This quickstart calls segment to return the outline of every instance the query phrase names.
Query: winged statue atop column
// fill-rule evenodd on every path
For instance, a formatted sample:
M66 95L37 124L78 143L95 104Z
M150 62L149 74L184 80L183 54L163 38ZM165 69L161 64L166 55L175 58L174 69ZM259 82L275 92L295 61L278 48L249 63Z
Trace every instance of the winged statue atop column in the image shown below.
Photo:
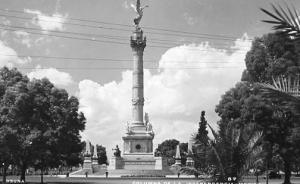
M143 11L146 7L150 7L147 5L146 5L143 7L141 7L141 5L140 0L137 0L137 1L136 5L132 4L131 5L131 6L137 14L136 18L134 18L134 23L137 28L139 28L139 24L143 16Z

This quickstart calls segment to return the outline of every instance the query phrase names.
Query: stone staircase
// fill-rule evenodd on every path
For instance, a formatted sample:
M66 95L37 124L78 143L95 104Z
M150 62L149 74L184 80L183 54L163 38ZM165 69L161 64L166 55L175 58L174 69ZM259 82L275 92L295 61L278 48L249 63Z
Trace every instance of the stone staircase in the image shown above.
M168 170L129 170L122 169L118 170L108 170L109 176L113 176L130 177L165 177L167 175L174 175L174 173L172 171Z
M88 175L105 175L105 173L107 169L107 167L105 166L96 165L98 166L93 166L93 167L89 169L85 168L80 169L71 173L70 172L70 176L85 176L87 172Z
M78 170L71 173L70 174L71 178L73 176L85 176L87 172L88 174L88 176L104 176L106 175L106 171L108 171L108 176L123 177L164 177L168 175L177 175L177 171L174 168L170 167L166 168L163 170L146 170L140 169L140 170L120 169L112 170L108 169L105 167L101 167L97 168L93 168L93 173L91 169L89 170L83 168Z
M70 172L70 176L75 175L81 175L84 176L87 172L89 176L91 174L92 174L90 170L82 169L75 171L71 173Z

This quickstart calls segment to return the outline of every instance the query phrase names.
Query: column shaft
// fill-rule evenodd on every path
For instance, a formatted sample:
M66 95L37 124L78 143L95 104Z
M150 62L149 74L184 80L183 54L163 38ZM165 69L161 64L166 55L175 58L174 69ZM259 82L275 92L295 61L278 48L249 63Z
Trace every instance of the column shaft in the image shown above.
M133 52L133 76L132 97L132 116L133 120L132 125L135 126L144 126L143 117L144 95L144 85L143 64L143 52L146 45L146 40L143 36L143 32L140 30L136 30L131 38L131 45Z

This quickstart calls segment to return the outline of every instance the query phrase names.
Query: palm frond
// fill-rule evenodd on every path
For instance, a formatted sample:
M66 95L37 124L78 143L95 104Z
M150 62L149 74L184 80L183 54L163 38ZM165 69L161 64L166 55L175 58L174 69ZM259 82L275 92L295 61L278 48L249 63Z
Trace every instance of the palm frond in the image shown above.
M214 146L216 145L212 145L212 149L214 153L217 158L220 168L221 173L224 177L225 173L224 165L223 165L221 157L216 147Z
M215 140L219 139L218 138L218 135L216 131L213 129L209 123L207 123L207 124L213 135Z
M299 76L294 78L288 77L288 78L281 76L275 79L273 77L273 84L259 84L261 93L262 95L275 101L279 103L293 111L296 115L300 116L300 81Z
M275 6L274 4L271 4L273 9L274 13L271 12L263 8L260 8L261 10L262 11L269 16L275 20L263 20L263 22L269 23L274 25L273 28L274 30L283 32L284 33L289 36L293 36L295 39L299 39L300 35L300 18L298 13L296 9L294 7L293 10L287 5L286 6L286 10L279 5Z
M276 78L273 77L272 80L273 80L273 84L261 84L262 87L264 87L263 90L268 88L270 89L266 91L273 90L274 92L276 91L284 93L288 95L294 99L296 98L297 101L297 97L299 101L300 93L300 79L299 74L297 77L293 77L289 76L288 77L280 76Z
M199 175L200 173L198 170L193 167L182 167L181 169L180 167L180 172L188 175Z

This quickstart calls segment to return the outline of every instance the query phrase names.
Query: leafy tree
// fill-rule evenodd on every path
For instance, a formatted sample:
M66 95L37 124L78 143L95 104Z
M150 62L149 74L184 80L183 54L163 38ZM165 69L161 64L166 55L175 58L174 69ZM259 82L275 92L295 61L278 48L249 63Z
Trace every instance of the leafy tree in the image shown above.
M97 150L98 162L100 165L105 164L107 165L108 163L106 151L106 148L104 146L100 145L95 145L97 146Z
M1 166L3 173L3 178L2 183L6 183L6 177L7 171L9 164L15 163L14 162L14 158L12 154L12 153L16 148L17 147L16 145L17 141L15 135L14 137L14 132L10 129L6 127L1 127L0 130L0 160Z
M162 142L162 143L158 145L158 147L155 151L155 155L157 156L161 156L167 158L168 165L171 165L175 163L175 158L177 145L179 144L179 141L174 139L169 139L171 140L166 140ZM180 148L181 160L182 164L185 164L186 160L186 156L188 145L187 143L180 143Z
M55 88L52 83L46 79L30 81L15 70L11 70L4 68L2 74L2 79L8 80L0 83L0 90L3 93L1 102L3 105L1 109L1 121L11 129L15 137L17 148L9 152L14 157L16 162L21 169L21 180L25 181L25 171L29 165L41 170L41 175L46 169L60 166L69 165L67 166L77 165L79 160L79 156L82 149L79 132L84 129L85 121L83 114L78 112L79 101L74 97L69 97L65 90ZM43 182L43 176L40 181ZM13 72L17 75L12 75Z
M259 91L248 82L241 82L224 94L221 100L217 106L216 111L221 118L219 122L219 131L217 132L212 130L215 140L211 142L213 152L215 156L210 158L210 162L216 166L216 172L221 174L221 180L226 180L227 177L233 177L240 181L242 177L254 164L258 158L260 147L259 148L261 142L260 133L262 129L254 123L254 119L257 122L270 122L272 121L268 118L271 117L272 108L265 104L260 96L256 95Z
M290 182L292 164L295 163L300 155L300 149L298 148L300 143L300 123L299 125L300 117L300 101L299 88L300 84L299 77L292 80L290 76L287 78L282 77L275 80L273 85L267 84L261 84L261 90L263 95L270 99L275 103L279 104L281 108L277 114L280 118L284 117L285 118L281 121L285 121L284 127L281 127L281 133L279 137L281 140L280 142L276 142L276 146L275 153L281 156L284 162L285 173L285 184ZM285 134L282 133L285 132Z
M298 157L292 164L292 171L295 172L296 172L296 176L299 176L300 166L300 157Z
M296 52L298 59L298 65L300 61L300 26L299 24L300 20L299 15L297 11L294 7L290 8L287 4L286 10L279 5L277 7L272 4L274 14L264 8L260 9L274 20L264 20L264 22L274 24L273 29L279 32L281 36L287 40L289 40L294 44L296 48ZM299 111L300 107L299 98L299 94L294 93L295 91L299 91L299 71L298 76L295 83L288 83L287 88L283 89L283 87L278 85L285 82L279 79L274 81L274 86L263 86L262 88L267 97L271 97L275 98L280 99L281 103L284 102L283 106L288 108L294 112L298 117L300 113ZM295 125L292 131L291 141L295 146L300 144L300 127L299 123ZM289 172L285 174L285 183L290 183L289 178L291 173ZM290 74L289 76L284 78L285 80L290 82L291 76ZM296 150L297 154L299 158L299 151ZM297 148L297 146L292 147ZM289 105L286 104L289 103Z
M157 149L155 150L155 154L163 157L167 158L168 165L171 165L175 163L174 157L176 153L176 147L179 143L180 142L174 139L169 139L171 140L166 140L159 144Z
M273 33L254 40L251 50L247 53L246 60L247 71L245 71L242 79L251 82L270 83L283 76L296 77L300 72L299 53L297 52L299 45L293 43L293 39L289 37L285 37L278 33ZM293 100L288 100L287 95L276 93L266 95L266 92L261 92L259 96L263 96L261 101L272 108L272 114L267 116L270 121L262 122L257 122L256 116L254 119L264 130L264 136L266 141L270 143L273 147L277 147L276 151L273 150L274 156L278 154L283 158L285 169L285 182L286 184L290 183L290 166L294 156L299 152L295 146L295 140L290 139L295 128L299 127L299 121L297 121L295 111L291 107ZM260 86L260 91L267 88ZM268 91L270 92L270 87Z
M298 54L296 48L291 39L289 39L282 37L278 34L272 33L274 34L267 34L260 38L256 38L252 43L252 48L247 54L245 60L246 65L247 69L243 72L242 81L268 83L272 83L272 78L277 77L283 75L296 75L300 70L299 66L300 64L297 58Z
M41 173L48 168L58 167L59 165L68 166L77 165L80 160L80 155L82 148L79 132L84 129L85 119L82 113L78 113L79 103L76 97L69 97L67 91L55 88L48 80L44 79L42 80L36 80L30 83L28 87L30 96L33 96L33 108L35 111L31 114L30 121L31 125L33 125L36 130L37 134L36 138L33 140L32 145L34 151L33 154L35 158L33 165L34 165L36 169L40 169Z
M17 150L16 146L18 143L16 136L16 129L12 128L10 123L12 118L11 115L11 111L14 105L14 99L12 98L6 99L7 96L11 96L14 92L13 87L19 83L26 83L29 81L27 77L25 77L19 72L15 69L11 70L5 67L0 69L0 158L1 166L3 166L3 172L4 170L3 179L3 183L7 182L6 181L6 172L8 165L16 161L16 157L13 153Z
M260 92L260 88L248 82L242 82L237 84L235 88L232 89L225 94L216 109L216 110L221 118L219 125L221 130L224 129L221 127L228 127L228 123L246 127L250 124L255 123L257 128L251 130L254 132L262 131L264 140L262 144L270 144L273 149L264 149L266 153L265 158L270 158L273 152L273 156L279 155L284 159L285 171L286 173L290 172L290 165L293 155L297 154L297 150L294 143L290 139L293 122L297 122L280 106L276 105L272 102L264 98ZM226 137L227 131L224 130L220 131L220 137ZM225 152L227 153L234 154L228 150ZM222 165L224 166L228 166L228 162ZM267 159L266 162L268 163L271 161ZM245 136L251 132L246 132ZM231 148L230 144L226 147ZM223 174L226 175L225 169ZM226 141L222 143L226 145ZM267 148L267 145L262 148ZM239 158L236 155L235 158ZM273 148L277 147L277 149Z
M262 11L269 16L273 20L263 20L263 22L273 24L273 29L276 31L284 38L291 41L296 47L296 51L298 59L299 62L300 60L300 26L299 21L300 23L300 18L299 14L293 5L292 7L291 7L286 4L286 9L279 5L276 8L276 6L272 4L273 11L274 13L271 12L265 9L261 8Z

